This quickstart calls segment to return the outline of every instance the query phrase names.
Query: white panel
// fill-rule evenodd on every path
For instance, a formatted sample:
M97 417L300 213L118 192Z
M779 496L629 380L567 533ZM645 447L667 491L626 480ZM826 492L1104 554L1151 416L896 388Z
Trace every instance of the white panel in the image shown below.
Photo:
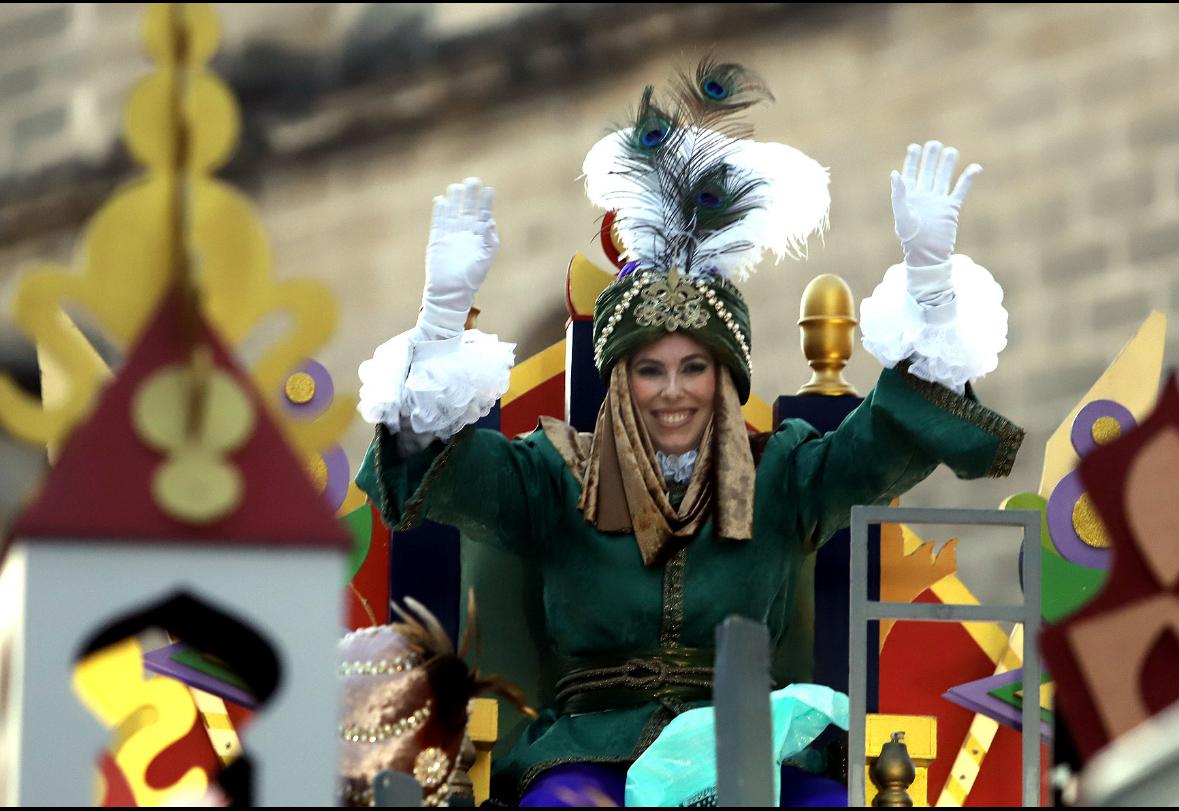
M19 806L20 766L21 754L19 732L22 724L23 642L25 579L25 556L22 548L14 543L5 558L0 574L0 668L7 673L6 694L0 695L0 802L6 807Z
M73 659L89 638L113 621L182 590L251 625L271 643L281 662L281 686L246 733L244 744L255 765L255 803L262 805L334 805L337 749L337 714L336 643L341 633L342 590L345 574L343 553L324 550L266 550L221 546L67 543L41 541L29 549L28 614L31 639L28 676L32 687L26 693L25 762L30 765L21 801L40 804L90 804L93 759L108 737L71 693L69 682Z

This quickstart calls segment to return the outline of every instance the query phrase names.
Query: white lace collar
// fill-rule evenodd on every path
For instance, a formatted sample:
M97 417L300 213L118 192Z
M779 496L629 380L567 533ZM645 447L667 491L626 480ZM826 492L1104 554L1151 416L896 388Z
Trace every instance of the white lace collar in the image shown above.
M685 453L676 455L669 455L657 450L655 456L665 481L669 483L687 483L691 478L698 455L698 450L694 449Z

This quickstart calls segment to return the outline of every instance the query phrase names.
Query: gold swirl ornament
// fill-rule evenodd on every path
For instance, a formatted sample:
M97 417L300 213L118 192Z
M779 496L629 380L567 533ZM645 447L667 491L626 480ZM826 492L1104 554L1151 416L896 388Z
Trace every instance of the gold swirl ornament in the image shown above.
M215 14L206 3L173 7L153 6L144 14L144 46L158 69L135 85L124 109L122 137L144 174L117 190L84 227L75 267L44 265L22 277L13 297L16 326L36 344L43 369L53 369L57 396L43 403L23 392L10 378L0 375L0 424L20 439L37 444L59 443L88 411L107 374L89 344L64 313L66 303L84 311L114 346L125 351L159 304L170 282L174 247L170 208L178 184L186 184L188 215L185 225L186 249L200 261L197 282L206 318L232 346L240 346L261 323L277 312L290 315L290 330L270 347L249 371L287 436L304 452L320 451L338 441L354 417L355 396L339 396L315 420L293 420L284 415L278 402L285 375L328 342L336 321L336 303L323 283L305 279L276 280L271 252L261 221L249 198L212 174L230 158L240 133L240 113L229 87L206 66L218 47L220 32ZM178 96L179 116L174 116L172 99ZM177 154L178 143L187 144L183 154Z

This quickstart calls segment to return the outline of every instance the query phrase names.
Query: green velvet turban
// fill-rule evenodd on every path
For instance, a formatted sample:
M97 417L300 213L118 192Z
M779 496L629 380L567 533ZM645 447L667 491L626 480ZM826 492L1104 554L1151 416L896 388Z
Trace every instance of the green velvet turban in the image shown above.
M674 270L669 274L648 270L636 270L612 282L596 299L593 329L595 364L604 382L608 380L612 368L620 358L672 332L683 332L708 347L720 362L729 368L743 405L750 394L751 360L750 355L751 339L748 307L736 287L715 274L705 273L690 278Z

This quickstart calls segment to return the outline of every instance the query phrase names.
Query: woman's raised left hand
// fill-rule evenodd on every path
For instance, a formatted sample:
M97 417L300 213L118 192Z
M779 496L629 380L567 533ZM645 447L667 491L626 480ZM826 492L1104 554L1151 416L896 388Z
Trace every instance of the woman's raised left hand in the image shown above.
M896 233L904 250L905 262L910 268L921 268L948 263L955 244L960 210L974 179L983 169L974 162L963 171L952 191L950 185L959 154L958 150L936 141L927 141L923 148L917 144L909 144L902 171L891 172L892 202Z

